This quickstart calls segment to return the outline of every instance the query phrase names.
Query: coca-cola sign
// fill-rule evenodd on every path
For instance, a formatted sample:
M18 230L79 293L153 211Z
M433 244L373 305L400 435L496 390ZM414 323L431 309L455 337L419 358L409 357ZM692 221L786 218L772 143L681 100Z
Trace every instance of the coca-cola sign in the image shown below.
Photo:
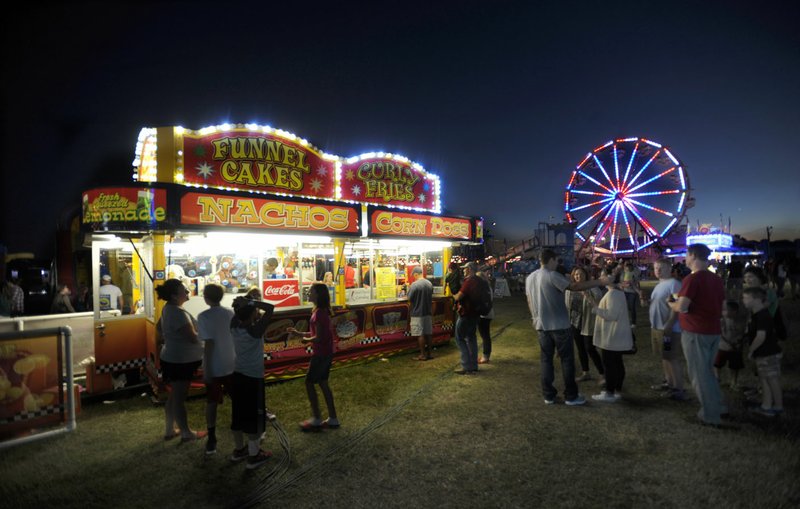
M301 303L299 288L299 281L296 279L269 279L263 281L262 292L263 299L277 307L299 306Z

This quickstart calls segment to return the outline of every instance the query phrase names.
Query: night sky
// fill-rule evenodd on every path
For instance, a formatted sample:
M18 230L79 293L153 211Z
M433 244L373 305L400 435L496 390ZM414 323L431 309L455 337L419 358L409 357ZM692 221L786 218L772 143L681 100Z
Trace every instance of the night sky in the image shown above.
M615 137L642 136L667 145L685 163L697 205L688 211L692 224L732 220L733 231L755 240L765 237L765 226L774 226L773 238L800 238L797 209L800 202L800 9L797 2L567 2L414 2L324 3L302 2L185 2L27 6L3 18L2 226L0 239L10 250L51 255L56 224L80 202L81 191L97 185L128 183L139 128L180 125L192 129L229 122L266 124L293 132L328 152L346 157L378 149L404 155L442 177L444 208L451 214L480 215L497 224L494 234L511 242L531 235L539 222L563 219L563 191L572 170L591 149Z

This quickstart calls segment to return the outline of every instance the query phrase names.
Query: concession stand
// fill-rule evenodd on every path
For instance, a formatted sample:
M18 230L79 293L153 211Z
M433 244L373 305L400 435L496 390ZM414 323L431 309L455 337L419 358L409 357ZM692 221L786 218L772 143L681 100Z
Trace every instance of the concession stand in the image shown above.
M194 316L207 308L202 296L205 284L219 283L227 290L222 304L229 307L236 296L257 289L262 299L277 306L265 338L264 359L268 381L304 375L312 349L285 332L290 327L308 331L311 308L308 291L315 281L327 284L334 304L335 366L383 356L416 347L416 339L409 335L409 307L405 298L413 268L419 266L434 286L433 344L448 342L453 333L453 304L443 280L454 244L482 242L482 219L441 215L440 178L402 156L379 152L346 158L328 154L290 133L262 125L220 125L194 131L176 127L142 129L137 143L132 184L86 190L83 194L82 224L87 245L91 247L95 330L93 364L87 371L87 389L93 393L111 389L122 374L143 371L158 394L163 393L154 329L164 303L156 300L153 288L170 278L179 278L190 289L191 299L183 307ZM123 309L112 309L101 296L100 280L107 274L123 294Z

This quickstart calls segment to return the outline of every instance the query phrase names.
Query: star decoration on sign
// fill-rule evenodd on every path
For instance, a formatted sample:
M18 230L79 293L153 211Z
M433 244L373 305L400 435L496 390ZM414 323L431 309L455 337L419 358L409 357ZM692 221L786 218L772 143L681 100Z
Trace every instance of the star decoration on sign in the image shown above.
M318 179L315 178L310 181L310 188L311 188L313 192L318 193L322 187L322 182Z
M206 180L212 175L214 171L213 167L209 165L204 161L195 168L197 171L199 176L201 176Z
M353 180L354 176L354 172L351 168L350 170L347 170L346 175L347 180Z
M360 196L361 192L361 189L359 185L354 185L351 189L353 195L356 196Z
M418 201L421 203L425 203L426 199L426 195L421 193L418 196Z
M323 177L327 175L328 171L324 166L319 166L316 171L317 175Z

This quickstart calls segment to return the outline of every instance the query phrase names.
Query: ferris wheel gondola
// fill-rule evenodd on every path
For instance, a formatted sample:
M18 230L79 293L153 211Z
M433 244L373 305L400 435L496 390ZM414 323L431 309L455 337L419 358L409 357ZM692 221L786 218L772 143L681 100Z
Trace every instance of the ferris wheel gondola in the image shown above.
M611 140L588 153L572 172L565 193L565 212L567 221L574 224L577 238L582 241L582 248L590 245L598 252L616 255L632 254L659 243L680 223L692 201L687 173L683 164L667 147L645 138L634 137Z

